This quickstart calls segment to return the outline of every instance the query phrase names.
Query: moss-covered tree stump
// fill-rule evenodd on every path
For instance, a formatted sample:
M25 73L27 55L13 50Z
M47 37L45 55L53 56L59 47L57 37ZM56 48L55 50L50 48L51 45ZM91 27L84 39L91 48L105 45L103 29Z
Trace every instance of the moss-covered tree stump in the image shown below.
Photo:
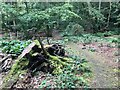
M15 62L12 67L8 74L4 79L3 86L3 88L12 88L13 86L19 79L20 74L28 73L27 72L28 70L32 70L39 67L43 67L43 66L47 65L48 69L52 68L52 72L50 73L57 74L58 74L62 72L62 68L65 66L70 64L73 63L72 59L64 57L62 57L63 55L62 56L50 54L49 47L53 46L51 45L47 45L43 47L43 45L41 41L39 42L38 40L34 40L30 45L27 45L29 46L25 48L20 56L18 56L18 57L15 61Z

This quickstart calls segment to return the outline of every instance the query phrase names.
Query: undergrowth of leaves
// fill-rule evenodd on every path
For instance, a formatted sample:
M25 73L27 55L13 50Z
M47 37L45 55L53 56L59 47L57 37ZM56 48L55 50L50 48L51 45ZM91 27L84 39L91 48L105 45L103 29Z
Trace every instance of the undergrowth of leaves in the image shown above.
M38 87L41 88L61 88L59 89L65 88L69 89L74 88L87 88L89 87L88 80L92 75L92 73L88 64L86 60L84 59L80 59L79 57L75 56L71 57L73 56L70 57L73 58L75 61L75 63L70 65L63 68L63 72L61 74L53 75L51 76L54 76L54 80L53 80L55 84L54 85L50 84L52 85L47 85L47 84L49 81L49 77L46 77Z
M72 41L76 43L76 42L80 42L86 44L88 44L96 42L103 42L116 43L120 43L120 40L117 38L106 38L98 36L94 34L82 34L84 35L76 36L65 36L63 40L66 42Z
M14 40L9 41L3 40L0 42L0 47L3 53L12 54L16 54L17 55L21 54L21 53L25 47L26 47L32 42L30 40L26 41Z
M85 88L89 87L88 81L89 83L88 78L89 80L91 76L92 78L92 73L90 69L90 67L88 63L85 59L83 59L78 56L71 54L69 54L66 56L72 58L75 62L74 64L70 64L70 65L63 68L63 72L59 74L53 76L55 77L54 79L55 85L48 85L47 87L47 78L44 80L43 81L39 86L39 88L54 88L52 87L57 88L65 88L69 89L74 88L78 88L82 87L80 88ZM51 43L58 43L64 45L65 45L66 42L62 40L52 41L51 39ZM72 50L65 49L66 51L66 53L70 53L71 51Z
M89 87L88 83L87 79L88 81L88 78L92 76L92 72L91 72L88 64L86 60L85 59L81 59L80 57L72 55L68 55L68 57L72 58L75 61L74 64L70 64L70 65L63 68L63 72L60 74L55 75L51 75L53 78L54 76L54 80L52 77L52 79L54 83L55 84L49 85L51 84L47 85L48 80L49 81L47 77L45 77L47 78L43 80L40 85L37 86L37 88L70 88L68 89L75 88L85 88ZM14 40L10 41L2 41L0 44L1 48L2 46L2 51L6 53L14 54L18 54L17 55L21 53L22 51L31 41L25 41ZM53 43L59 43L63 45L65 45L66 42L64 41L59 40L56 42ZM69 52L69 50L66 50L66 52ZM49 75L48 77L50 78Z

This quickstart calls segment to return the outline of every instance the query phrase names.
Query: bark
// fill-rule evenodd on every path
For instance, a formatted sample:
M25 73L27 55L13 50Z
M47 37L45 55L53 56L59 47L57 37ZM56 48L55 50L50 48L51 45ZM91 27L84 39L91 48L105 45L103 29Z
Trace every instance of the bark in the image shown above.
M13 87L14 84L18 81L19 77L20 74L24 74L27 73L28 70L31 70L30 67L35 66L33 67L33 71L38 67L38 68L41 67L42 67L43 63L46 63L48 66L47 66L48 68L47 69L53 69L51 73L56 74L58 74L62 72L62 68L65 66L70 65L68 64L72 64L74 63L72 59L70 58L62 57L57 55L57 56L50 55L48 51L47 50L48 47L51 47L51 45L47 45L44 47L41 41L41 38L40 41L36 40L35 40L23 50L22 54L18 56L18 57L15 61L15 62L12 67L10 71L6 77L4 79L3 86L2 84L3 88L7 88L5 87L9 88ZM55 68L50 68L52 67L49 68L49 65L51 65ZM42 54L38 49L42 50L43 52ZM37 58L34 58L34 56L36 57L37 55ZM37 45L37 49L35 48ZM30 66L29 68L29 64ZM28 68L25 68L26 67Z
M109 25L109 24L111 13L111 4L112 4L110 0L109 4L110 2L110 8L109 6L110 10L109 8L109 13L108 17L106 29Z
M99 12L101 12L101 0L99 0Z
M23 2L25 3L27 13L29 13L28 7L28 3L27 2Z

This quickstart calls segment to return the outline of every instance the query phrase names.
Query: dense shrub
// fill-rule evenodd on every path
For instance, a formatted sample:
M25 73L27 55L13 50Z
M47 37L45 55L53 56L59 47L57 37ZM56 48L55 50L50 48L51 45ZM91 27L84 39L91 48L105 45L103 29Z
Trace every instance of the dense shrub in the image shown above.
M67 26L64 32L63 31L63 36L66 36L69 35L67 36L72 35L80 35L84 33L84 28L80 25L76 23L72 22L70 22L68 26L67 24Z

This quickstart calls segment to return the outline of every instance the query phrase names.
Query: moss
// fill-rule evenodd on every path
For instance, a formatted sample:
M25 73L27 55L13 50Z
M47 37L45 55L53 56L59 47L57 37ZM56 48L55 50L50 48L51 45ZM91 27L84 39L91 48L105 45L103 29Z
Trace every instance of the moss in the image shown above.
M62 61L60 60L62 59L60 59L56 56L49 55L51 61L52 59L53 61L61 63L63 65L67 65L67 63Z
M71 64L71 61L73 64L73 60L71 58L67 58L58 56L55 56L49 55L49 60L51 63L53 67L54 65L54 69L52 73L55 74L59 74L63 72L63 67L65 66L69 66L67 65Z
M36 45L40 46L40 44L38 40L34 40L34 41L36 44Z
M39 54L39 52L36 52L36 49L34 52L33 47L35 47L36 44L38 47L38 48L42 48L42 47L38 40L34 40L34 42L30 44L27 48L25 48L21 55L17 58L19 59L16 59L15 64L14 63L9 73L6 77L5 76L4 82L6 86L9 82L9 81L13 79L15 82L17 78L18 80L19 75L22 73L26 73L27 70L24 70L24 67L28 66L29 61L28 59L33 56L35 56ZM45 49L45 53L47 53L44 55L48 56L48 58L52 66L54 67L53 74L59 74L63 72L64 65L65 66L67 66L72 63L70 62L73 62L73 59L69 58L62 57L58 56L54 56L50 55ZM25 57L26 55L26 59Z
M19 59L21 60L17 59L15 63L15 65L14 63L10 71L6 77L4 79L3 83L3 87L9 86L6 84L8 84L10 80L12 80L16 81L18 78L20 74L26 73L27 70L23 70L25 66L27 66L29 62L30 61L25 58Z
M17 73L18 71L23 69L24 67L28 65L29 62L30 61L25 58L20 59L22 60L16 60L16 61L15 65L14 63L11 69L9 74L13 75Z
M54 69L52 73L55 74L59 74L63 72L62 68L59 66L58 67Z

